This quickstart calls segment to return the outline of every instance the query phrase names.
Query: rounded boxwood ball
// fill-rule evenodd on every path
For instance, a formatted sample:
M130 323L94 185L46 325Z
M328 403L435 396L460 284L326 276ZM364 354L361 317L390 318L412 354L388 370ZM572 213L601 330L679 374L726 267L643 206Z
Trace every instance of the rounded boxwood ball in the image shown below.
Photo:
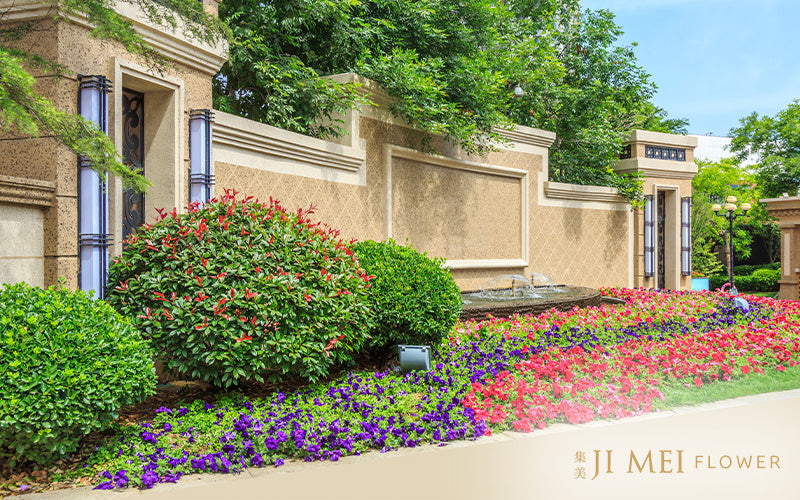
M380 242L368 240L355 244L354 251L366 273L372 276L367 294L376 322L371 332L373 348L386 348L396 344L436 345L445 337L458 318L463 304L460 291L448 269L442 267L443 258L431 258L410 246L402 246L391 240Z

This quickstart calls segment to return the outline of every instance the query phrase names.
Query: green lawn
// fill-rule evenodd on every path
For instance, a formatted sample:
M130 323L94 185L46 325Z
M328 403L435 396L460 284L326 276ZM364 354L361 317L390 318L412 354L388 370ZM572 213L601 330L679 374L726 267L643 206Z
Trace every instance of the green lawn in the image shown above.
M742 378L732 380L728 382L718 381L707 383L699 387L693 386L675 386L661 387L665 397L664 401L654 400L654 407L662 409L670 409L676 407L698 405L704 403L764 393L782 391L800 388L800 365L786 369L783 373L772 368L763 374L749 374Z

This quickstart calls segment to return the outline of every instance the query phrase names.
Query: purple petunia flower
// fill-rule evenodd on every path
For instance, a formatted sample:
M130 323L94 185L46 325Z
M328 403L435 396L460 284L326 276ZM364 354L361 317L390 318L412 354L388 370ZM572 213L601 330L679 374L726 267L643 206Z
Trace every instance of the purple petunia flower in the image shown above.
M155 444L157 443L157 439L155 435L153 433L146 431L142 431L139 435L139 436L143 441Z
M127 475L127 470L121 469L114 474L113 479L114 486L118 488L126 487L129 483L129 479Z
M142 487L146 489L150 489L155 484L159 481L159 476L153 470L148 470L141 475Z
M284 460L279 458L275 460L274 466L277 467L284 465Z

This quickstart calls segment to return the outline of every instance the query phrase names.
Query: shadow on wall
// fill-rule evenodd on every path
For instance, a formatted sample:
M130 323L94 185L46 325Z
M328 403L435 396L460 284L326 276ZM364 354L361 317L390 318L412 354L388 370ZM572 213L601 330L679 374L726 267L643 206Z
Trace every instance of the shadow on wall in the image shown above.
M474 188L465 176L458 172L427 164L394 158L392 162L392 217L395 240L407 239L417 248L438 257L453 258L448 250L453 246L465 246L470 244L465 231L469 223L469 215L467 209L474 195ZM441 241L444 235L446 241Z
M619 255L628 255L628 243L629 233L628 229L629 219L629 211L616 211L606 218L606 226L604 231L605 239L604 237L605 244L603 252L604 263L611 264L619 261ZM613 283L622 287L627 282Z

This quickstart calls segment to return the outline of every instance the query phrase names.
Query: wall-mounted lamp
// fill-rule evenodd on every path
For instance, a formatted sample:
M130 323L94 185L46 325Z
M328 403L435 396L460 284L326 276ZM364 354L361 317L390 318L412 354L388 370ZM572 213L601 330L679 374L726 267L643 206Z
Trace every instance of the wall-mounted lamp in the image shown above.
M644 223L644 271L645 277L654 277L655 246L655 218L654 195L645 195Z
M412 345L398 345L398 353L400 368L403 372L412 371L429 371L431 368L431 351L430 346Z
M108 196L105 176L101 176L91 168L91 164L86 157L78 157L78 220L79 258L79 286L82 291L95 291L95 297L104 298L108 267L108 248L111 236L108 232ZM78 99L78 109L81 116L88 121L95 124L102 132L107 134L107 119L108 115L107 96L112 90L112 82L103 76L97 75L78 75L79 88Z
M214 184L213 167L211 156L211 129L213 121L213 113L207 109L192 109L189 114L190 171L189 181L190 185L190 202L206 203L212 196L212 185Z

